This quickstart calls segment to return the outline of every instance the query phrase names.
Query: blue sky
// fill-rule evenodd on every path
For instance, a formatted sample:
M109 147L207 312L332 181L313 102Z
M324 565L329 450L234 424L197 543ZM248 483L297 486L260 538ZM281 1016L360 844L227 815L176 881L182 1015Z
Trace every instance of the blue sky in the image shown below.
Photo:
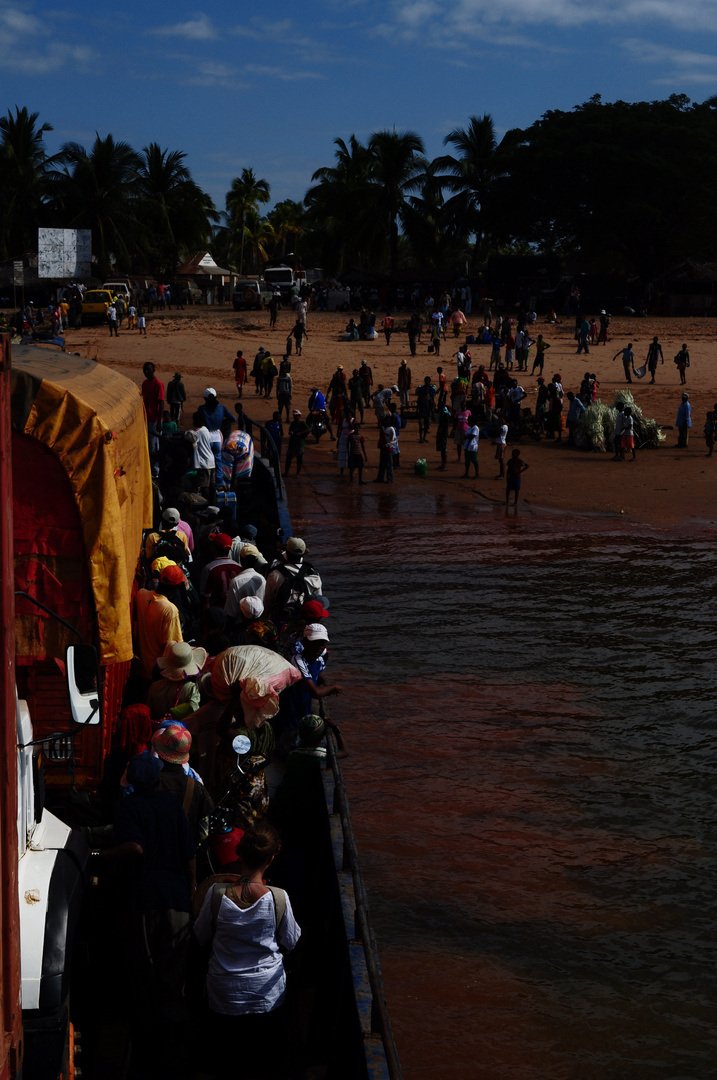
M499 135L512 127L526 127L550 109L569 109L598 93L606 100L652 100L683 92L698 102L717 93L717 0L343 0L312 0L258 4L217 2L203 5L73 0L73 6L0 0L0 114L23 104L54 126L46 145L52 153L67 139L90 145L96 132L125 140L138 150L151 141L187 152L191 174L222 210L231 179L247 166L271 183L272 203L285 198L302 199L314 170L333 163L333 139L355 133L362 142L376 129L414 130L424 139L429 158L440 154L446 132L465 125L470 115L492 114Z

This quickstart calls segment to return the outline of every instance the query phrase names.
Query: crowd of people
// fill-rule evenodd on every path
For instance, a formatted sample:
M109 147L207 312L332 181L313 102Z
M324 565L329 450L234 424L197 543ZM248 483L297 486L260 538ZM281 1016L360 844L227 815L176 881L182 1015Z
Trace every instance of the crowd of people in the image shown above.
M145 535L133 614L135 662L106 775L109 825L86 831L101 873L110 872L118 896L125 955L136 980L135 1024L162 1023L170 1041L186 1055L188 1029L197 1035L203 1074L219 1076L231 1065L237 1076L287 1076L286 980L283 957L315 928L312 863L318 829L315 786L326 757L325 734L332 729L339 756L346 753L341 731L324 709L325 699L340 693L340 687L327 680L329 603L304 539L278 536L274 525L247 500L238 511L233 500L223 501L225 429L238 421L208 392L188 432L167 431L164 386L147 363L142 387L155 482L155 527ZM166 444L172 443L195 460L181 489ZM194 1074L164 1043L161 1064L173 1076ZM173 407L178 420L186 397L175 388ZM243 771L237 781L237 752Z

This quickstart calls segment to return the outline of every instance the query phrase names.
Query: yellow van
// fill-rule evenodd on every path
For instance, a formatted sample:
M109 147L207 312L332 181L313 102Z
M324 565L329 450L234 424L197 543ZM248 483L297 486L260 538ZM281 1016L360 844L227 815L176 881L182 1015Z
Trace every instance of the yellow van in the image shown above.
M107 316L107 311L110 305L116 298L114 294L108 290L102 289L90 290L85 292L82 303L82 318L83 322L89 322L95 320L105 321Z

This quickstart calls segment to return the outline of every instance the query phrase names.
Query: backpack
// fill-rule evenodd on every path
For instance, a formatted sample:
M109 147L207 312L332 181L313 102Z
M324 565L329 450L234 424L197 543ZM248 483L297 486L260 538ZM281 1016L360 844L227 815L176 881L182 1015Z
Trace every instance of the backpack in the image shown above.
M154 549L153 560L162 557L166 557L175 562L180 566L186 561L187 555L187 549L181 537L175 531L168 531L159 533L160 537Z
M281 616L285 613L292 614L299 611L306 598L307 590L305 578L308 573L315 573L314 568L305 560L296 575L291 575L286 570L285 563L273 568L282 571L284 579L276 594L272 608L272 612ZM290 600L292 593L296 593L296 599Z

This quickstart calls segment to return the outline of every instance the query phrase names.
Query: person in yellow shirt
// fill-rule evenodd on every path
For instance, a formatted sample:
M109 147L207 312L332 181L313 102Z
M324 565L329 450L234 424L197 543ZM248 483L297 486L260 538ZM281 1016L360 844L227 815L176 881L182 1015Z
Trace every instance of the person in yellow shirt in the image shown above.
M134 606L134 622L136 654L138 658L141 678L151 679L156 660L164 654L165 646L170 642L182 642L183 638L178 607L173 601L177 598L179 590L186 585L186 578L180 566L173 564L162 569L157 590L139 589L135 597Z

